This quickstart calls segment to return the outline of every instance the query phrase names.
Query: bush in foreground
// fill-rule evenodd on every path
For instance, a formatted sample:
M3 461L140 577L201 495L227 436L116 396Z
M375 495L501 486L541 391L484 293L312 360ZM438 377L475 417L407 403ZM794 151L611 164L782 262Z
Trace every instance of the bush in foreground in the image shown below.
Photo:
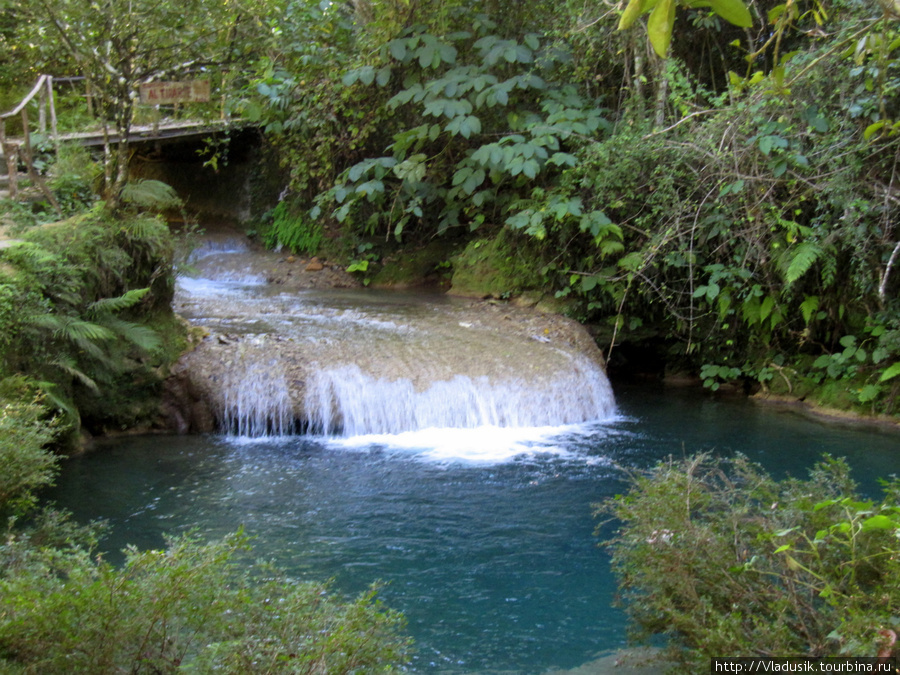
M75 673L300 673L389 673L406 661L410 641L403 636L403 616L379 605L374 587L349 603L339 600L321 583L296 583L272 565L248 563L248 539L240 531L218 542L204 543L189 535L169 540L166 550L127 550L125 565L116 568L94 554L100 527L76 525L56 510L34 511L37 490L53 481L57 461L45 447L56 434L57 423L38 399L17 402L31 387L25 379L0 380L0 517L8 517L7 531L0 545L0 673L70 674ZM23 516L31 519L28 528L20 526Z
M883 501L861 499L845 462L827 457L811 470L809 478L777 481L745 458L719 459L701 455L690 459L664 461L648 474L634 477L630 492L597 506L597 513L617 518L622 525L609 544L624 603L639 637L661 634L669 637L672 657L691 673L707 667L711 656L849 655L854 656L886 655L892 650L900 624L900 481L886 483Z
M189 535L171 540L166 550L130 551L121 570L93 557L88 547L68 545L40 546L38 534L10 536L0 550L0 673L210 673L390 673L407 658L408 640L400 635L404 623L400 614L380 607L374 588L349 603L338 602L323 584L293 582L267 564L249 565L235 558L247 547L246 538L238 532L219 542L204 544ZM60 522L51 523L59 531Z

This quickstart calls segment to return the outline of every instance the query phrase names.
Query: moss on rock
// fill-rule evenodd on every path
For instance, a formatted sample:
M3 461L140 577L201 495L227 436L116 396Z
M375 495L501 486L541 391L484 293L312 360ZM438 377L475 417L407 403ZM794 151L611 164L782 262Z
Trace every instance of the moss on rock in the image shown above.
M538 258L530 253L528 247L517 245L512 236L505 230L501 230L495 237L472 240L462 252L452 259L453 269L450 294L468 297L486 297L507 298L518 295L527 290L539 289L542 285L541 264Z
M441 240L435 240L423 246L402 249L385 257L371 282L372 287L403 289L426 286L433 286L445 288L449 285L449 281L451 264L450 260L456 249L455 244Z

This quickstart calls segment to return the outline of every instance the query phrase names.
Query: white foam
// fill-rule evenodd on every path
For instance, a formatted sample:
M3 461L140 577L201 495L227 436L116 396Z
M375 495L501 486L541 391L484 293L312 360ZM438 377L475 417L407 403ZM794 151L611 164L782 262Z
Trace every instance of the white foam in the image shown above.
M244 368L230 371L223 382L224 405L220 413L220 425L229 434L248 437L285 436L293 432L293 412L283 366L276 358L266 362L245 364Z
M248 287L254 287L266 283L262 278L249 275L243 278L229 281L214 280L205 278L179 277L177 283L179 291L192 296L216 298L225 295L233 295L245 293Z
M220 241L209 240L204 242L201 246L194 249L189 256L189 260L196 261L214 255L230 255L247 253L249 250L247 243L243 238L235 237L230 237Z
M576 455L566 447L572 435L584 435L596 431L597 424L533 427L510 427L484 426L473 428L431 428L394 434L370 434L339 438L319 438L326 446L337 449L368 450L376 448L390 452L408 454L422 460L443 463L501 464L526 455L571 458Z

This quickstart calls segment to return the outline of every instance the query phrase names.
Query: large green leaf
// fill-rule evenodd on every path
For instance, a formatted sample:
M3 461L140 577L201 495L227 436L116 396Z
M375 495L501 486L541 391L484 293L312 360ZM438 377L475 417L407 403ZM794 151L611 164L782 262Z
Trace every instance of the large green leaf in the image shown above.
M702 3L708 6L718 15L727 21L739 27L750 27L752 24L752 17L746 6L739 0L708 0L708 2Z
M644 11L645 4L645 0L630 0L621 17L618 28L621 30L625 29L631 26Z
M399 61L403 61L407 54L407 39L395 39L388 44L390 52L393 58Z
M875 515L865 520L861 523L861 527L862 531L897 529L897 523L894 519L882 514Z
M900 362L896 362L885 370L880 376L879 381L882 382L892 379L895 377L900 376Z
M675 13L675 0L661 0L653 10L648 20L648 35L655 52L662 58L666 57L671 40L674 23Z

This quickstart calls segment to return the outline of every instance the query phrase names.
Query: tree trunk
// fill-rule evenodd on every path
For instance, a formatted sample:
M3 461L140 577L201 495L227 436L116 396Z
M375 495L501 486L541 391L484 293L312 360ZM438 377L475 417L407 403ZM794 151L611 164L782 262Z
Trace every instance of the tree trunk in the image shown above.
M121 193L127 181L130 156L130 147L129 136L133 118L133 105L130 98L121 97L116 104L122 107L117 111L116 120L116 130L119 137L116 152L116 177L109 189L109 193L107 197L107 207L115 212L121 205Z
M666 105L668 100L669 81L667 65L669 63L667 58L657 58L656 79L656 94L654 124L654 129L660 129L664 126L665 120Z
M645 79L645 65L646 61L645 56L646 47L643 41L635 39L635 35L637 31L632 31L631 42L631 46L634 57L634 73L632 81L634 103L635 109L635 118L639 120L643 120L646 108L645 101L644 83Z

